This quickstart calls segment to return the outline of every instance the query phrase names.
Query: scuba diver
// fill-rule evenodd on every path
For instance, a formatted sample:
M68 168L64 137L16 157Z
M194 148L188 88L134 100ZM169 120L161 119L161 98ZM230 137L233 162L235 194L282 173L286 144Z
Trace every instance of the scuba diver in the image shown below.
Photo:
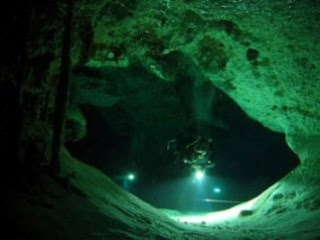
M181 161L185 164L190 165L191 169L196 170L204 170L210 168L212 168L216 165L212 161L213 139L199 136L189 139L173 139L168 142L167 146L167 150L172 152L177 161Z

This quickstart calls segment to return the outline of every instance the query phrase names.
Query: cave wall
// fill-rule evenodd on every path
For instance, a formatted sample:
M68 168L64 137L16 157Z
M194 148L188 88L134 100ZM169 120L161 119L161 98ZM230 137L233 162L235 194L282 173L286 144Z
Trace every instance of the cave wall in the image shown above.
M317 42L319 32L317 28L318 6L316 2L290 1L277 2L247 1L238 2L228 1L223 4L219 2L210 4L205 1L129 1L101 1L97 2L83 1L75 5L75 15L73 29L72 54L73 66L83 66L94 69L102 69L106 67L126 67L136 65L146 69L164 81L171 82L183 73L199 82L209 81L232 97L246 112L249 116L259 121L272 130L289 134L316 135L319 131L318 121L319 113L317 107L317 89L319 81L319 62L317 56L319 46ZM63 3L52 4L47 8L41 5L31 7L32 11L28 36L27 55L28 63L23 89L25 96L25 109L31 108L33 120L47 117L52 109L55 84L58 78L64 10ZM108 89L99 90L104 93L92 92L91 97L94 105L105 104L112 105L121 99L121 94L113 96ZM44 106L32 109L36 101Z
M269 3L252 3L248 1L237 3L231 1L222 6L206 5L202 1L185 4L181 1L170 2L168 6L160 2L151 2L147 1L143 3L135 2L134 18L130 14L123 16L125 11L121 11L122 15L118 16L117 11L113 11L117 3L111 6L107 2L101 10L97 11L98 17L91 21L92 30L91 55L86 64L93 67L118 66L124 66L137 61L157 76L167 81L172 81L181 68L186 71L191 77L202 81L209 80L227 93L252 117L275 131L306 134L318 131L316 102L317 98L317 88L319 80L318 65L316 54L319 50L317 44L318 34L316 22L318 9L300 1ZM112 12L109 17L103 17L108 11ZM131 8L124 3L123 7Z
M96 2L83 0L76 3L73 30L72 58L74 69L79 66L91 69L103 69L108 67L127 68L135 64L145 69L164 81L170 83L182 72L199 82L209 81L234 99L249 116L275 131L286 133L288 145L299 155L302 165L260 196L256 208L265 218L257 218L256 225L261 226L268 221L273 221L274 225L287 219L298 213L305 217L293 219L294 224L277 225L288 229L288 239L294 239L295 230L294 226L302 226L306 233L306 239L315 239L318 229L316 223L319 216L319 150L320 111L317 105L319 101L319 32L319 3L315 1L219 1L212 3L205 1L100 1ZM64 6L62 2L54 3L50 5L32 5L29 16L31 28L27 35L28 41L22 91L25 120L24 142L32 142L44 157L50 142L53 102L58 74L63 24ZM113 104L120 100L119 96L110 96L108 92L104 92L99 95L100 99L90 104ZM13 71L10 64L3 71L1 82L9 81ZM81 126L86 126L82 117L74 119L81 119ZM82 102L75 101L71 103L76 106ZM40 159L40 165L47 163Z

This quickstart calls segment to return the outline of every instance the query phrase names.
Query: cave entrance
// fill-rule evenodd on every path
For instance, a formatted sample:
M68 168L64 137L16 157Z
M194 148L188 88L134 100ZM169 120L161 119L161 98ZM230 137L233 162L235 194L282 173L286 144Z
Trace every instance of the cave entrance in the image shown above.
M72 154L80 160L96 167L104 172L122 187L155 207L186 212L203 212L223 210L253 198L291 171L299 164L299 159L288 147L282 134L273 132L248 117L235 102L209 82L196 83L185 75L170 83L162 81L147 71L135 66L126 70L113 68L107 69L93 69L78 70L75 75L77 84L75 96L87 120L87 134L82 140L66 144ZM170 151L169 142L181 142L184 147L193 142L199 136L210 141L213 153L210 157L215 166L205 168L204 175L199 177L190 164L186 164L180 149L176 151ZM104 91L104 97L112 95L113 99L119 99L108 105L97 104L96 97ZM108 88L104 87L107 82Z

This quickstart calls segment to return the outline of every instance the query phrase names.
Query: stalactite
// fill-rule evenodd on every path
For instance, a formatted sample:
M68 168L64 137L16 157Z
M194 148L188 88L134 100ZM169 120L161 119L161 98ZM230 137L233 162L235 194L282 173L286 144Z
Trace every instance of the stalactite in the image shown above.
M65 28L62 48L61 59L61 67L60 78L58 83L55 103L54 120L54 126L52 150L51 170L54 175L58 175L60 168L60 158L61 150L64 140L64 126L68 101L70 80L70 71L71 59L70 55L71 49L71 43L73 11L73 7L74 3L73 0L68 0L67 5L67 13L65 21Z

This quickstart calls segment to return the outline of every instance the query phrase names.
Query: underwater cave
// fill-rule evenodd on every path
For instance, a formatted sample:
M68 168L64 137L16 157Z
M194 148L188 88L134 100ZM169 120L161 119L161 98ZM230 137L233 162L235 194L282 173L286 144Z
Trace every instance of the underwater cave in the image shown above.
M95 81L102 81L110 85L114 84L111 79L116 79L116 84L109 93L123 92L125 99L109 107L101 107L82 101L81 108L87 123L87 134L79 141L66 143L66 147L74 157L99 169L125 189L156 207L184 211L205 212L226 209L245 201L252 199L295 168L299 162L298 158L287 145L283 134L272 132L258 122L249 118L233 100L220 90L207 82L198 85L193 79L184 77L168 84L148 73L142 74L143 69L132 69L126 70L113 68L100 70L94 68L95 78L91 78L93 69L76 69L74 79L77 99L88 90L87 86ZM209 138L212 142L207 151L211 153L206 156L210 162L214 163L214 167L207 168L205 164L199 169L192 168L198 163L186 164L184 158L195 158L195 148L205 144ZM127 82L137 82L147 86L149 81L153 82L149 87L137 89L135 85L128 86ZM205 170L206 178L200 181L194 177L197 170ZM136 179L128 179L128 175L133 173ZM99 91L100 85L96 85L97 89L91 88L91 91ZM204 140L196 142L198 137Z
M244 0L211 1L207 0L70 0L48 1L29 0L22 3L14 0L1 10L2 26L1 47L2 59L0 81L0 151L3 161L2 174L4 234L18 240L55 239L175 240L320 240L320 113L319 108L320 68L319 21L320 5L318 1L289 0L280 1Z

